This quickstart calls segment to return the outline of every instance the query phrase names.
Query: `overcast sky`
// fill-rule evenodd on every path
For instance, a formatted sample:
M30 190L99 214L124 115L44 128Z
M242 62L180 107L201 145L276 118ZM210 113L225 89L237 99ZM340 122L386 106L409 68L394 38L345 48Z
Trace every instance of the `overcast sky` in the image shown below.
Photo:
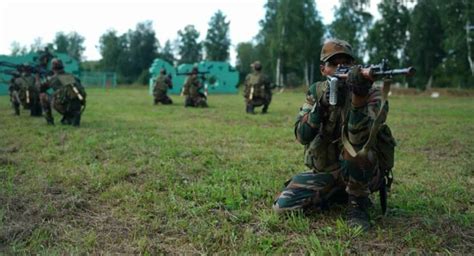
M0 5L0 54L10 54L12 41L17 41L23 46L30 46L36 38L41 38L43 43L53 42L56 32L62 31L66 33L74 31L85 37L85 50L84 55L87 60L97 60L101 58L98 48L100 36L110 29L116 30L120 35L131 29L135 29L137 23L148 20L152 21L158 40L162 46L168 39L172 41L177 38L177 31L192 23L201 34L200 39L204 39L208 28L208 23L213 14L220 9L230 22L230 36L232 44L231 53L231 62L235 62L235 45L240 42L250 41L258 33L259 27L258 23L264 16L264 0L138 0L134 1L128 0L84 0L80 1L74 0L49 1L43 0L32 1L22 0L1 0ZM325 24L331 23L334 8L339 4L337 0L316 0L316 6ZM371 8L373 15L376 11L376 3L380 0L372 0Z

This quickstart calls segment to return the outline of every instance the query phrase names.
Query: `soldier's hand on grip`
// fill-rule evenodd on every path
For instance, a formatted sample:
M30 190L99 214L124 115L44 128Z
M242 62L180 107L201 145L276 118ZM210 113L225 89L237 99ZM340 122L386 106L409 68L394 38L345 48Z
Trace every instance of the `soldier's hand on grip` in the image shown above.
M355 95L360 96L366 96L368 93L370 88L372 87L373 81L372 81L364 76L361 71L361 66L356 65L358 66L353 66L350 70L349 75L348 73L347 84L348 84L350 89Z

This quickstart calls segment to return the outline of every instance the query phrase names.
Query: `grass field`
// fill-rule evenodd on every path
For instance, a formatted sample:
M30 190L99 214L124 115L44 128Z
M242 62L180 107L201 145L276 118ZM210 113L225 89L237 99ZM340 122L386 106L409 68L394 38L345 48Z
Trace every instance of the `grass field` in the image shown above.
M43 118L32 118L24 111L20 117L13 116L6 96L0 97L0 254L144 254L314 254L318 255L359 253L364 254L470 254L474 252L474 98L455 97L433 99L419 96L392 96L388 122L398 142L396 151L395 178L389 200L389 214L381 217L378 199L371 211L372 227L368 234L349 229L344 222L345 207L337 207L325 212L276 216L271 209L273 198L290 176L306 169L303 163L303 146L295 141L293 131L295 117L304 99L304 93L289 92L275 95L268 115L245 115L242 95L210 95L208 109L184 109L183 98L172 96L175 104L171 106L155 106L144 88L107 90L89 89L88 105L80 128L60 126L48 127ZM57 124L60 116L55 113Z

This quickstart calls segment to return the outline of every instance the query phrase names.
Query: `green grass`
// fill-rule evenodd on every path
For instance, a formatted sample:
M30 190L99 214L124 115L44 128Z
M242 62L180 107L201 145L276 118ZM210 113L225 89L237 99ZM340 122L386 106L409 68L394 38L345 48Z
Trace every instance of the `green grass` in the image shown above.
M343 206L326 212L315 212L308 215L298 213L279 217L271 211L272 200L289 177L306 169L303 163L303 146L295 141L293 131L295 117L304 99L304 93L287 92L275 95L268 115L245 115L242 95L210 95L208 109L184 109L183 98L172 96L175 104L171 106L154 106L145 89L124 88L113 90L90 89L88 103L80 129L63 126L48 127L43 118L32 118L24 111L20 117L13 116L7 97L0 97L0 252L11 254L57 255L66 253L117 254L290 254L338 255L351 253L390 254L468 254L474 251L473 211L474 185L474 98L430 98L419 96L392 96L388 121L398 142L396 151L395 180L389 200L389 214L383 218L377 199L371 214L373 226L368 234L348 228L343 220L345 212ZM60 116L55 113L56 123Z

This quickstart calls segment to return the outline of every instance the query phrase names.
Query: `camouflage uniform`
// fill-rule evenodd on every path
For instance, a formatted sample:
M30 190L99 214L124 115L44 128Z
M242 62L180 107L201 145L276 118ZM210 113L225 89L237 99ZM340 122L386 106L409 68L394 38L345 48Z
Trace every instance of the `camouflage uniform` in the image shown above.
M10 100L12 104L12 106L15 112L15 115L20 115L20 109L21 101L19 96L21 89L19 85L15 83L15 77L14 77L10 79L9 84L9 90Z
M165 105L173 103L171 99L167 94L167 90L172 88L172 82L169 76L166 75L166 72L160 72L160 74L157 78L155 82L153 91L154 99L154 104L156 105L159 103L165 104Z
M14 86L12 87L18 89L14 91L13 94L17 93L18 98L25 109L30 109L30 116L41 116L42 112L39 95L39 90L35 83L35 78L28 72L23 72L20 77L13 79ZM19 114L19 110L15 107L15 112Z
M253 72L246 77L245 81L244 96L246 104L246 112L249 113L254 114L254 108L256 107L263 106L262 113L267 113L272 97L272 91L271 84L269 79L266 75L261 72L261 63L257 61L252 64Z
M299 112L295 126L295 135L298 141L305 146L305 164L310 170L304 173L296 175L284 185L286 186L276 199L272 207L278 213L298 209L304 209L317 206L323 207L336 202L347 202L349 197L349 220L365 229L369 227L368 216L366 211L368 204L368 195L379 187L383 174L379 164L379 154L377 148L377 144L369 149L366 157L352 158L347 152L342 141L342 133L356 150L360 150L368 139L371 127L381 106L381 96L380 89L371 88L365 92L365 104L358 106L351 104L351 95L356 92L349 92L346 86L339 86L338 102L335 106L328 104L328 95L329 81L324 81L311 85L306 96L306 101ZM383 125L379 133L387 136L388 143L394 143L387 125ZM388 104L386 103L380 117L384 123L388 110ZM351 69L351 73L356 73L356 69Z
M193 69L193 70L189 76L188 76L184 85L184 89L183 93L186 97L185 102L185 107L208 107L207 102L207 96L203 93L200 91L203 87L203 86L198 77L198 74L197 69Z
M45 112L45 117L49 125L50 124L54 124L54 119L52 115L52 107L58 112L63 115L61 122L63 124L79 126L83 109L86 99L86 93L79 79L71 74L64 72L64 68L61 61L57 59L53 59L52 63L54 74L53 76L48 78L46 82L42 84L40 88L41 94L41 103Z

